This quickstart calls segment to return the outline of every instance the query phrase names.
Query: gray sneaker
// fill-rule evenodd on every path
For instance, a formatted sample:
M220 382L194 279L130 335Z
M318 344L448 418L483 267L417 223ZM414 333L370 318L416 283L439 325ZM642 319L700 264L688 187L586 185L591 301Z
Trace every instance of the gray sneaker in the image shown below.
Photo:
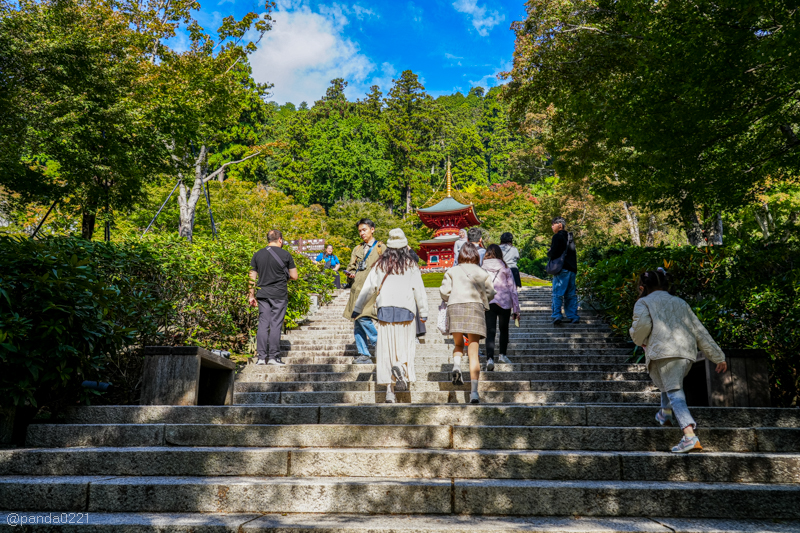
M494 366L495 364L493 358L491 358L491 357L487 359L486 367L487 373L488 371L492 371L494 370Z
M673 447L671 451L674 453L687 453L697 451L702 451L703 449L696 435L690 438L691 437L684 436L678 444L677 446Z
M501 354L498 358L498 362L502 364L512 364L511 360L505 355Z
M265 364L269 365L280 366L285 366L286 363L285 363L279 359L271 359ZM262 364L260 362L256 364Z
M392 374L395 379L395 390L398 392L403 392L408 390L408 384L406 381L402 371L399 366L392 366Z
M363 355L359 355L354 359L353 363L356 364L372 364L372 360L370 357Z

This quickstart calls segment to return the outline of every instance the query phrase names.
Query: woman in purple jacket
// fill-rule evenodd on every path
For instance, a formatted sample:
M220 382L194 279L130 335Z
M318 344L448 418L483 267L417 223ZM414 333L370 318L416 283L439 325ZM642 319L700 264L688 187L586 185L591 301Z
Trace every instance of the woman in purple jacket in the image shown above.
M509 338L509 323L511 318L518 319L520 315L520 308L515 280L511 271L503 260L503 252L499 245L493 244L487 248L482 267L488 272L492 280L496 295L490 303L490 309L485 311L487 334L485 342L487 359L486 371L494 371L494 363L495 339L498 318L500 326L500 341L498 362L502 364L512 364L506 354Z

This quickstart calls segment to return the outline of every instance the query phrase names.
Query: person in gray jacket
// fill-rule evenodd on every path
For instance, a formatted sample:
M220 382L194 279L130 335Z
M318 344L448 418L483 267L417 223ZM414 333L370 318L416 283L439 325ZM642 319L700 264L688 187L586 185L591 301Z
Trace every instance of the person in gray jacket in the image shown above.
M520 256L519 250L513 245L513 234L509 232L506 232L501 235L500 241L501 241L500 247L503 253L503 260L511 271L516 287L522 288L520 272L517 266Z
M683 388L683 380L696 360L699 347L707 359L716 364L716 373L723 373L727 368L725 355L685 301L669 293L671 284L667 274L663 269L643 273L639 279L640 297L635 305L630 335L634 342L645 349L647 370L661 393L661 408L654 417L661 426L672 425L676 420L685 435L678 445L672 448L672 452L683 453L703 450L695 433L696 423L688 409Z

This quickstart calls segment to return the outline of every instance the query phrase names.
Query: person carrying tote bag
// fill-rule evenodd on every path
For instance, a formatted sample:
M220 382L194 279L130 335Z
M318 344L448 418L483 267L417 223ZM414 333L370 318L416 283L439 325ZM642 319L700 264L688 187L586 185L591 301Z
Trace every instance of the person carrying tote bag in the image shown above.
M487 248L482 267L491 275L493 284L497 294L490 302L490 309L485 312L487 326L486 349L486 371L494 371L495 335L497 331L497 325L499 320L500 345L498 361L502 364L512 364L506 355L509 341L509 323L511 318L518 320L520 316L520 306L514 277L512 272L507 266L503 258L503 252L500 246L493 244Z
M417 330L416 315L423 324L427 320L428 312L427 296L417 262L413 257L403 230L396 228L390 231L385 252L381 255L367 278L354 307L353 316L360 315L371 298L377 294L375 313L377 317L376 384L387 385L386 403L394 403L396 399L395 391L400 392L409 391L408 383L415 381L415 355Z
M446 271L440 289L441 298L447 303L447 319L454 342L452 379L453 385L463 385L461 362L464 350L465 338L469 341L468 351L471 385L470 403L476 404L480 403L478 388L480 375L479 346L480 339L486 337L486 328L485 311L490 308L489 302L494 298L496 293L489 273L480 267L480 255L477 247L471 243L465 243L459 252L458 265Z

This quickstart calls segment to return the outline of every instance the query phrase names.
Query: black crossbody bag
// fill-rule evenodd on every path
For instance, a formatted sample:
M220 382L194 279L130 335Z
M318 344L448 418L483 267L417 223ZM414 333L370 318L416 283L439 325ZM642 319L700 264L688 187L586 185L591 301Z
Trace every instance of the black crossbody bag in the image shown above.
M573 236L571 232L568 235L567 243L564 251L561 256L555 259L549 260L546 269L546 273L550 275L556 275L560 273L563 269L566 255L568 252L573 241Z

